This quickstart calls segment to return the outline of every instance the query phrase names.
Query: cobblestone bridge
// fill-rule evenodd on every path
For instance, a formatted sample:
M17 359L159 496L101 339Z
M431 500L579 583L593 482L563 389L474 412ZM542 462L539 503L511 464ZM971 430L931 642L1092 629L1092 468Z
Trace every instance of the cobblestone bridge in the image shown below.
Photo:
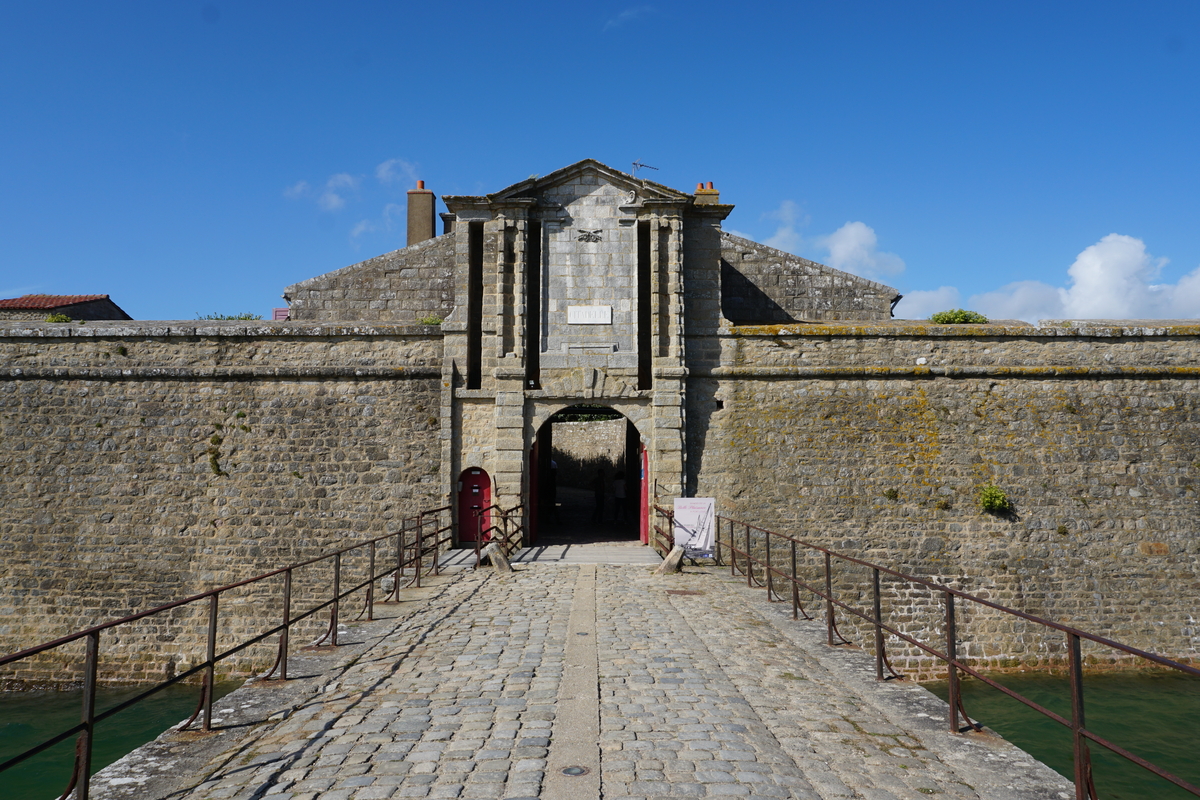
M338 654L299 657L287 686L249 684L217 705L220 733L197 740L194 734L171 734L101 773L93 797L252 798L279 800L398 798L661 798L704 797L789 798L1067 798L1074 795L1069 782L990 733L956 736L945 731L945 705L908 682L875 683L871 659L859 650L826 647L820 622L792 622L788 608L716 572L694 568L660 579L644 564L614 562L595 547L600 563L518 563L515 575L463 569L386 612L392 616L346 629Z

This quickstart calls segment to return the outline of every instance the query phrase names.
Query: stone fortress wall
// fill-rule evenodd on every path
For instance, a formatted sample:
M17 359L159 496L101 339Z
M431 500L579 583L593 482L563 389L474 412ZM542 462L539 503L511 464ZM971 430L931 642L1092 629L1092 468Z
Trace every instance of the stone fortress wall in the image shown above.
M447 318L454 309L455 293L453 265L457 234L453 232L288 286L284 292L292 320L383 323L413 325L428 317Z
M992 600L1179 658L1195 658L1198 641L1194 620L1200 550L1193 463L1200 434L1200 330L1183 326L1021 328L867 324L728 327L717 337L690 339L687 408L689 493L715 496L723 513L985 595ZM0 329L1 547L0 649L8 651L315 555L340 544L394 531L403 517L442 502L439 491L441 338L428 328L277 323L97 323L81 326L11 323ZM199 624L190 633L168 626L126 638L110 654L110 666L128 679L178 670L201 648ZM1059 657L1062 648L1002 619L964 620L965 654L1011 668ZM940 629L940 605L926 597L896 592L884 585L908 630L924 635ZM1015 514L998 518L980 513L974 495L984 482L1003 488L1015 503ZM222 636L245 633L261 613L232 617ZM41 664L2 678L37 680L60 665ZM848 599L865 598L863 583L849 574L840 585ZM268 647L247 657L242 668L269 664ZM848 621L842 631L857 641L869 640ZM153 637L153 656L132 656ZM910 652L896 666L917 669Z
M733 323L778 324L804 321L871 320L889 320L891 305L900 298L892 288L726 232L720 232L720 254L721 314Z
M433 238L433 195L420 186L409 197L424 204L410 220L410 246L286 288L293 322L0 323L0 651L24 646L397 529L408 514L454 501L458 475L469 466L488 470L494 501L510 508L526 499L529 453L540 426L560 409L583 402L610 406L631 420L645 445L648 480L664 494L712 495L723 513L982 593L1004 604L1181 658L1196 658L1197 504L1192 474L1199 427L1200 327L1182 321L944 326L889 320L896 290L726 233L720 226L732 209L710 185L689 195L587 160L486 196L445 196L452 232ZM1004 668L1056 660L1062 646L986 614L963 622L967 654ZM178 670L198 640L172 624L126 636L112 658L125 677ZM887 586L904 629L923 636L941 628L938 600ZM226 635L246 632L274 607L235 597ZM989 482L1009 493L1016 510L999 518L980 513L975 494ZM848 573L838 585L848 599L863 599L864 584ZM47 661L12 679L63 675ZM271 654L261 650L242 659L246 670ZM915 653L898 653L903 667L916 668ZM318 573L307 591L329 591Z
M183 322L0 325L0 507L0 651L11 652L102 622L306 559L352 542L397 531L405 517L440 504L438 482L441 339L422 327ZM167 622L160 620L102 639L104 675L137 680L180 671L204 652L204 604ZM224 599L221 636L225 646L277 619L281 587L277 580L257 600L247 591ZM2 682L70 681L80 662L70 648L56 657L0 673ZM295 607L329 592L328 568L296 574ZM230 666L240 671L269 666L274 651L264 645ZM309 643L328 618L324 614L292 638L297 648Z
M606 481L611 482L616 471L625 468L625 440L627 424L625 418L605 421L571 422L553 422L553 456L558 466L557 475L558 485L591 490L597 469L604 469Z
M697 496L716 496L721 513L983 596L996 602L1175 658L1197 660L1200 643L1196 600L1200 586L1200 544L1195 461L1200 452L1200 327L1181 325L1063 327L939 326L913 324L733 327L706 353L697 347L689 384L689 490ZM963 654L1006 669L1063 662L1062 634L1043 637L1033 625L960 606ZM884 606L907 631L941 646L942 600L884 581ZM1013 514L997 516L981 513L976 492L987 483L1003 489L1014 504ZM866 571L846 569L839 593L870 609ZM843 633L868 647L872 641L869 630L843 615ZM913 647L906 647L895 665L921 672ZM1099 667L1112 651L1084 646ZM808 558L808 578L817 579L821 561Z

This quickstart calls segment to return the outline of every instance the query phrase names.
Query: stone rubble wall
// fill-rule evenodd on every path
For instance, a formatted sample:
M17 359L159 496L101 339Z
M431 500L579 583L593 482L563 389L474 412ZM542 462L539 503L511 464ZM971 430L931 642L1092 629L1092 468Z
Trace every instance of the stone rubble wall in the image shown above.
M617 469L624 469L626 420L622 418L605 421L579 422L554 422L553 435L553 449L558 468L558 485L590 490L598 468L604 469L607 491Z
M775 324L810 321L860 320L889 320L892 300L899 294L893 288L727 233L722 233L720 238L721 304L724 317L736 324Z
M354 542L398 532L405 518L443 503L438 487L440 338L421 328L308 326L291 323L155 323L142 327L128 324L0 326L0 507L0 652L11 652L99 623L304 560ZM199 604L102 637L102 680L141 681L178 673L203 658L207 604ZM279 620L282 583L276 580L222 598L221 650ZM0 682L11 686L77 680L81 647L0 670ZM293 616L331 592L331 568L327 563L295 574ZM223 670L238 674L271 665L273 639L224 664ZM304 647L325 629L327 614L307 620L292 636L293 647ZM366 551L346 559L343 586L366 573ZM395 557L392 543L379 550L379 562ZM362 594L342 615L357 615Z
M456 232L441 236L291 285L283 292L290 305L290 319L300 321L368 321L374 323L416 324L423 318L432 316L446 319L453 310L455 302L454 277Z
M717 497L720 513L954 587L1001 604L1171 657L1195 661L1200 645L1195 599L1200 588L1200 543L1195 460L1200 453L1200 342L1195 328L975 329L925 326L735 328L713 348L698 340L688 388L689 478L693 495ZM993 667L1018 668L1061 663L1065 656L1063 635L960 602L962 653ZM884 612L912 636L942 646L942 598L884 581ZM839 596L870 608L869 574L843 566L836 571ZM981 512L976 494L987 483L1001 488L1013 502L1013 513L996 516ZM895 666L920 674L932 663L911 647L895 644ZM870 647L870 629L843 616L842 633ZM1094 667L1106 665L1114 652L1084 644ZM811 583L822 575L819 557L800 561Z

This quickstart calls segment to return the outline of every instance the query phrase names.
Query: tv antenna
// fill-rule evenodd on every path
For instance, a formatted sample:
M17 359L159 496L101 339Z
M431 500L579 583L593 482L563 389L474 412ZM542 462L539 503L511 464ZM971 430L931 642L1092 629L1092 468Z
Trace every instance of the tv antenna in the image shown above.
M638 169L645 168L658 171L658 168L653 166L642 163L640 159L632 162L632 175L636 177Z

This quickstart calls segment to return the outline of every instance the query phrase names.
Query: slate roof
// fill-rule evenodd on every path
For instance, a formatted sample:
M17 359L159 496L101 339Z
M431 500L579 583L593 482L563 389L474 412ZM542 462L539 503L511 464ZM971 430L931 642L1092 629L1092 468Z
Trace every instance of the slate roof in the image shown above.
M49 310L81 303L110 299L108 294L84 295L59 295L32 294L10 299L0 299L0 309L21 310Z

